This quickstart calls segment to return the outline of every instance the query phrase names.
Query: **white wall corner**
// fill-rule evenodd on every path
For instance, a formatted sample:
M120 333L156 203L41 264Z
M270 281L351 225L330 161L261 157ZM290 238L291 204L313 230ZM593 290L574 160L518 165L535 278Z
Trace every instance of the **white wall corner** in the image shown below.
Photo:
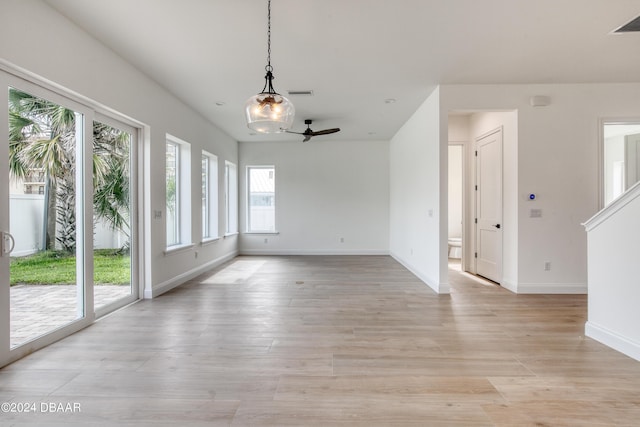
M596 324L589 320L585 325L585 335L632 358L636 360L640 361L640 343L616 333L602 326Z
M506 279L504 277L500 286L514 293L518 293L518 286L516 282L509 279Z
M389 255L393 258L428 286L435 292L438 294L450 294L450 287L448 282L443 283L436 281L431 278L427 276L409 263L404 260L399 256L393 252Z
M145 287L144 296L145 299L150 299L155 298L162 294L167 292L172 289L179 286L184 283L211 269L215 268L232 259L238 256L238 252L234 251L226 255L222 256L181 274L171 279L153 286L151 289Z

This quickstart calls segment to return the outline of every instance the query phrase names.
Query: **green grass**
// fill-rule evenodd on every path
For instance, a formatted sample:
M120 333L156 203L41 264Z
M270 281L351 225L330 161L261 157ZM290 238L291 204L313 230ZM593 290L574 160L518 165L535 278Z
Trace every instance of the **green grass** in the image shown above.
M10 271L10 285L23 284L40 284L53 285L76 284L76 256L60 251L45 251L27 257L11 258ZM130 255L122 254L112 249L94 250L94 283L98 285L103 284L112 284L125 285L130 283Z

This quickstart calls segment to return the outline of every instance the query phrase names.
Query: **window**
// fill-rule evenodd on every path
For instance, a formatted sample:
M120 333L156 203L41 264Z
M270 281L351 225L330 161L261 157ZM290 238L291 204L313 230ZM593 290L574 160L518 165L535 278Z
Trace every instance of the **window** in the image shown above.
M191 215L190 184L190 145L174 137L167 135L166 148L166 162L165 167L166 189L166 247L170 247L182 245L186 245L191 243L191 234L190 219Z
M179 195L180 197L178 177L179 179L179 151L178 144L168 141L166 143L166 166L165 170L166 178L166 237L167 247L179 244Z
M202 160L202 239L209 239L218 237L218 169L217 156L203 151Z
M233 234L238 232L238 189L237 166L233 163L225 160L225 202L226 224L226 234Z
M273 166L248 166L247 171L247 232L275 232L275 170Z

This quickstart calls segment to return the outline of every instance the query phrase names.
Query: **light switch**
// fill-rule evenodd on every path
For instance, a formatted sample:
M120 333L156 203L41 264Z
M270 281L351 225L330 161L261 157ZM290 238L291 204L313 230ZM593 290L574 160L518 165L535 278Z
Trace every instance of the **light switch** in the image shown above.
M542 209L530 209L530 218L541 218L542 216Z

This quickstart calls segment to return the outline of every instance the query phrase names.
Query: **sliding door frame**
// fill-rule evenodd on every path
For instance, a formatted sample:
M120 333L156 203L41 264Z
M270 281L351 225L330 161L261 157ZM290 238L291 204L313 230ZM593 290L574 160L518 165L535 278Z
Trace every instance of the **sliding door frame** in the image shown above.
M131 295L120 299L102 307L94 309L96 318L99 318L116 310L140 299L142 294L140 270L140 243L142 240L140 233L139 222L141 211L138 207L139 187L139 177L140 163L139 156L141 144L141 129L130 124L121 119L97 111L93 120L131 134L130 153L130 181L129 185L130 191L130 246L129 250L131 259L130 264Z
M8 166L8 88L13 87L56 103L83 115L83 144L77 147L76 218L77 245L82 245L78 255L77 270L78 280L82 280L82 299L84 316L43 336L11 349L10 344L10 297L9 256L0 256L0 368L76 332L92 324L98 318L142 298L144 281L144 269L142 263L147 257L143 233L145 229L143 202L143 154L146 127L140 123L118 114L109 109L0 59L0 85L4 86L4 96L0 103L0 115L5 124L0 126L0 174L3 178L9 175ZM93 171L91 166L93 158L93 121L98 121L131 133L131 181L130 185L131 215L131 277L132 295L101 308L96 312L94 306L93 231ZM0 231L9 231L9 205L2 203L0 207ZM9 183L4 178L0 182L0 197L9 197Z

